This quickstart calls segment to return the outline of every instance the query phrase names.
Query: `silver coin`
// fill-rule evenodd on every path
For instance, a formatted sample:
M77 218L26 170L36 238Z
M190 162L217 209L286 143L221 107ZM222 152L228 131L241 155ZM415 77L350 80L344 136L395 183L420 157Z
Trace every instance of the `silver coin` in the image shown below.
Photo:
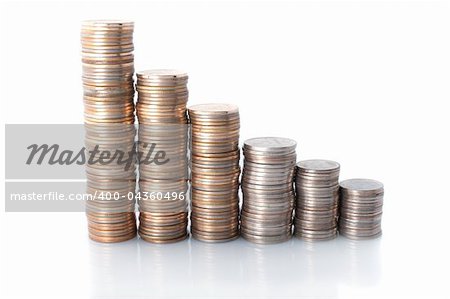
M244 149L247 149L255 151L266 152L281 152L292 151L296 148L297 142L291 139L279 137L262 137L258 138L247 139L244 143Z
M339 233L346 237L353 239L365 239L377 237L381 235L381 228L382 212L384 192L384 188L383 184L377 181L368 179L350 179L340 183L340 192L341 198L340 213L338 225L339 229Z
M244 168L241 183L243 195L243 201L241 217L241 235L248 241L261 244L265 244L276 243L286 241L290 238L292 229L292 217L294 205L294 193L293 182L294 178L296 157L295 150L296 145L295 141L284 138L255 138L244 141Z

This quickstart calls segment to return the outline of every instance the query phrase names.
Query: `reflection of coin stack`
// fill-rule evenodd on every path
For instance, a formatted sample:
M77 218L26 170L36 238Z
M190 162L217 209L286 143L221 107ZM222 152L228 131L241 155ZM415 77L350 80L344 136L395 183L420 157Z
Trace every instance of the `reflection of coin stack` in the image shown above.
M102 242L119 242L133 238L136 234L136 224L134 210L134 201L128 199L134 197L135 185L135 163L129 155L134 149L134 142L135 130L133 125L134 121L133 52L133 23L117 21L87 21L82 24L81 34L82 52L84 102L85 112L86 148L89 152L95 150L99 151L91 156L93 160L86 165L88 193L94 195L93 199L87 203L87 214L90 239ZM123 160L130 159L129 165L119 163L119 155L113 155L123 153ZM108 153L111 157L107 163L100 163L98 159L104 159Z
M295 218L295 236L308 240L326 240L335 238L337 235L337 215L339 192L339 175L340 167L338 163L326 160L308 160L297 163L296 188L297 200Z
M340 182L340 200L339 233L351 239L365 239L377 237L381 234L381 224L384 189L383 184L377 181L368 179L351 179Z
M252 242L259 243L276 243L286 241L291 237L292 221L292 214L294 203L293 177L294 177L296 158L296 141L285 138L267 137L265 138L254 138L245 141L243 150L245 159L242 180L243 204L241 216L241 235L246 239Z
M192 183L192 213L191 218L192 224L191 231L194 238L208 242L219 242L231 240L237 238L239 232L238 227L239 202L238 193L240 168L239 163L240 152L239 147L239 133L240 123L238 107L227 104L202 104L189 107L189 115L191 122L191 161Z
M188 211L187 197L188 181L187 140L188 136L186 106L188 98L187 82L188 78L187 74L176 70L151 70L137 73L137 88L138 94L137 113L139 121L139 151L142 155L139 170L140 177L139 181L140 193L139 203L140 217L139 234L145 241L160 243L168 243L185 239L187 235ZM145 157L151 149L153 153L152 158L159 161L145 161Z

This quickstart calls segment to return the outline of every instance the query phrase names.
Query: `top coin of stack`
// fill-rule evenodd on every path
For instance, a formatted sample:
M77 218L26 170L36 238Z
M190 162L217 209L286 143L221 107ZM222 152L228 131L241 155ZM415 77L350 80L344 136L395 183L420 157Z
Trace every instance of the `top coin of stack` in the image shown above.
M208 242L220 242L232 240L238 237L239 198L238 193L240 169L239 164L240 152L238 147L240 122L238 107L230 104L202 104L193 106L188 109L191 123L191 150L192 200L192 224L191 231L194 238Z
M296 184L296 190L297 200L295 218L295 233L297 237L309 240L326 240L335 238L337 235L337 216L339 193L339 178L340 166L337 162L326 160L306 160L297 163Z
M243 206L241 216L241 235L249 241L262 244L277 243L285 241L291 237L292 225L292 215L294 204L294 195L293 182L296 158L296 142L290 139L277 137L264 137L245 140L243 150L245 159L242 177Z
M142 198L139 200L140 216L139 234L146 241L158 243L167 243L181 240L187 237L188 211L187 193L188 185L188 166L187 153L188 131L186 106L188 98L188 92L187 85L188 77L185 72L175 70L157 69L138 72L136 86L138 93L137 114L139 122L139 152L146 153L151 145L155 153L161 152L165 154L166 163L140 163L139 169L140 177L139 185ZM149 194L149 198L143 198L145 194Z
M377 181L369 179L351 179L340 182L340 203L341 201L339 220L339 233L351 239L366 239L380 236L382 232L381 227L382 209L383 203L384 189L383 184Z
M112 21L104 21L86 21L82 23L81 36L83 73L82 78L84 91L85 123L134 123L134 105L133 100L134 96L133 75L134 71L133 40L134 22Z

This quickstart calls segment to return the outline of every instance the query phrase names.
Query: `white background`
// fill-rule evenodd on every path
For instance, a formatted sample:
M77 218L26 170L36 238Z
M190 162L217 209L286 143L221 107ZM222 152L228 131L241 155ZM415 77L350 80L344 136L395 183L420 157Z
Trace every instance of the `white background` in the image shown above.
M450 9L447 1L346 1L256 2L178 2L22 3L16 2L1 4L1 123L83 123L79 29L82 19L123 18L135 21L135 65L137 70L162 67L183 69L189 73L190 104L209 102L231 102L239 105L242 125L241 140L258 136L285 136L298 140L298 159L323 158L339 161L342 167L341 178L366 177L382 181L385 185L385 200L382 238L365 242L351 242L343 238L313 245L297 240L273 246L255 246L242 240L216 245L208 245L192 240L160 247L136 239L122 244L104 245L88 241L85 214L1 213L1 297L121 297L191 296L195 298L217 296L291 297L314 296L341 297L449 297L450 260L449 255L450 175L449 116L450 86Z

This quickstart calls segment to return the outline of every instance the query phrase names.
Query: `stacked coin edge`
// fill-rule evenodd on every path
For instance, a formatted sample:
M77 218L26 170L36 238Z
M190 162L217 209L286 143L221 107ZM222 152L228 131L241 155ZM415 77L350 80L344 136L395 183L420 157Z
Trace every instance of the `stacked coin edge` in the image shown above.
M311 241L334 239L337 235L337 222L339 198L339 178L340 166L337 162L319 159L299 161L296 166L296 178L295 182L296 190L295 232L296 237Z
M86 147L88 151L97 146L101 151L113 151L119 149L131 152L134 148L134 96L133 77L134 73L133 38L134 23L119 21L84 21L81 28L83 97L85 114L85 137ZM128 192L135 193L135 164L133 163L126 169L116 161L107 165L93 164L86 164L87 180L87 192L92 195L101 193L101 197L87 202L86 209L88 224L89 235L92 240L105 243L126 241L136 236L136 223L133 200L128 200ZM118 194L121 198L116 201L109 200L110 194Z
M184 71L165 69L156 69L138 72L136 89L138 93L138 101L136 107L139 124L138 131L138 150L144 157L151 146L155 153L164 153L167 163L147 163L147 161L139 161L139 235L143 240L154 243L170 243L180 241L187 237L188 211L187 193L188 189L188 168L187 151L188 139L187 112L186 107L188 99L188 91L187 86L188 76Z
M191 137L190 141L191 157L190 165L191 173L191 233L194 238L201 241L213 243L234 240L239 236L239 198L238 194L240 170L239 163L240 154L239 143L240 115L237 106L229 104L198 104L188 108L191 125Z
M296 151L296 141L287 138L273 137L264 137L245 140L243 149L244 157L244 165L241 185L243 196L243 204L241 214L241 234L243 238L253 243L264 244L280 243L289 240L292 234L292 215L295 197L293 183L295 173Z

